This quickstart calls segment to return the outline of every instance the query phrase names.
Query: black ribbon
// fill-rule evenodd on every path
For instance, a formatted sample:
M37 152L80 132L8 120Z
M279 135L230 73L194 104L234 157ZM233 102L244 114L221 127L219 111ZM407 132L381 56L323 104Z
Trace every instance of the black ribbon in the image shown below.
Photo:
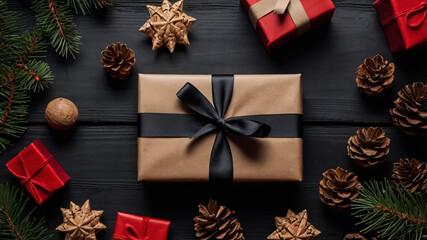
M233 76L222 76L216 75L212 77L212 93L214 105L213 107L208 99L196 88L190 83L186 83L177 94L177 97L188 107L200 115L208 119L208 122L193 135L192 138L199 137L211 132L216 131L217 133L211 154L209 172L209 178L212 180L233 180L233 164L231 150L226 135L227 132L237 136L256 137L267 137L271 129L269 126L260 122L236 117L225 119L224 118L229 106L233 92L234 80Z
M226 75L212 75L212 93L214 106L212 106L208 99L195 87L191 83L187 83L178 91L177 96L185 105L197 114L173 114L151 113L141 113L138 115L139 119L139 137L187 137L194 138L199 137L211 132L217 132L214 144L211 153L209 172L209 179L212 181L233 181L233 163L231 149L226 134L230 134L238 136L263 138L264 137L302 137L301 117L303 117L299 114L279 114L246 116L232 117L224 119L233 95L234 76Z

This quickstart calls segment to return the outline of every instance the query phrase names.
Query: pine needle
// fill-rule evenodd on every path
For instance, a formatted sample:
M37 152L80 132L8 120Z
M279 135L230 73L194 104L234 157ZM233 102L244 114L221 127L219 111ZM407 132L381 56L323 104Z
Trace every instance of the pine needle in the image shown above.
M44 219L39 220L31 217L31 216L35 210L34 208L28 215L25 211L26 206L29 199L28 197L24 197L23 191L13 186L0 184L0 239L5 240L48 240L52 239L52 235L47 235L47 229L43 226L45 222Z
M76 13L80 12L84 15L91 12L96 9L100 9L112 5L112 2L109 0L67 0L67 4L68 6L73 8Z
M81 38L73 21L73 16L63 0L33 0L33 9L36 13L36 22L38 27L44 31L45 35L49 36L51 44L58 54L66 58L70 55L74 58L78 54L81 43Z
M372 232L376 233L379 238L389 240L393 239L404 240L421 240L427 235L427 193L420 193L418 192L412 193L405 188L400 188L392 185L387 179L382 182L373 181L366 183L360 192L360 197L354 200L352 207L353 215L360 219L359 225L364 225L363 233Z
M20 32L25 26L19 23L19 19L20 15L8 9L6 0L0 0L0 99L0 152L3 152L13 139L18 138L25 132L28 112L28 106L31 100L28 95L27 90L38 92L44 90L53 80L53 76L49 65L39 59L43 57L46 51L46 43L43 41L41 32L35 28L33 31Z

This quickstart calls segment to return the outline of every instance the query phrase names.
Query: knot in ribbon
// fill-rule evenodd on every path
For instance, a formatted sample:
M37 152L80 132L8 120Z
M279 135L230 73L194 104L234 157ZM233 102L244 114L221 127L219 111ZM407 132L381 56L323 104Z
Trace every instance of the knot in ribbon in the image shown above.
M415 29L420 27L425 20L426 22L427 16L427 0L421 0L418 6L405 10L399 12L387 18L382 20L381 22L383 26L387 26L388 25L395 20L400 17L405 16L405 23L406 23L408 27L413 28ZM416 15L420 13L422 13L422 15L419 19L415 21L411 21L410 18L414 18L415 14Z
M24 173L24 175L22 175L17 171L11 170L11 171L16 177L19 181L21 185L27 187L28 191L33 194L37 201L41 200L41 198L37 189L38 188L40 188L48 192L53 192L54 190L52 189L47 185L39 181L34 179L34 177L38 175L42 170L45 166L49 164L53 158L52 154L51 156L50 156L46 159L31 173L29 172L27 166L26 168L24 158L21 154L18 154L19 160L19 162Z
M294 23L297 30L298 36L310 30L310 20L300 0L262 0L249 7L249 17L252 24L255 29L257 28L257 24L258 20L271 12L275 15L280 15L284 14L288 12L292 19Z
M189 108L199 115L206 119L207 123L191 136L191 138L196 138L211 132L217 131L217 133L211 154L209 176L209 180L225 180L229 181L233 179L233 164L231 150L226 135L228 133L238 136L253 137L267 137L271 130L270 126L260 122L240 117L231 117L225 120L224 118L232 98L234 82L234 77L217 75L212 77L212 91L214 106L212 106L208 99L195 87L191 83L187 83L177 92L177 97Z
M277 0L276 4L273 10L274 14L276 15L280 14L284 14L286 10L287 10L289 6L290 0Z

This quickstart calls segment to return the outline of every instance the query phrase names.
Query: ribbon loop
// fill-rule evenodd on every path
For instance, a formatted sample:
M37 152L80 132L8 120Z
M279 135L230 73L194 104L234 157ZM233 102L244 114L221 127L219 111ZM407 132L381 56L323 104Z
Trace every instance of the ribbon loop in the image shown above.
M214 119L215 120L219 118L218 114L212 106L208 99L195 87L190 83L186 83L178 92L176 95L184 104L192 110L201 115L210 119Z
M405 18L405 22L407 26L414 29L419 28L422 24L427 18L427 0L421 0L419 5L415 6L415 7L398 12L391 16L381 20L381 23L384 27L390 24L398 18L404 16ZM416 15L420 13L421 12L423 12L422 15L417 21L413 22L410 21L410 18L412 18Z
M231 151L226 135L228 133L238 136L253 137L267 137L271 129L268 125L260 122L240 117L235 117L227 119L223 118L227 111L233 94L234 76L216 75L212 75L212 92L214 108L204 95L195 87L191 83L187 83L178 91L177 96L186 106L193 110L198 114L208 118L210 121L197 131L191 138L199 137L211 132L216 131L217 133L211 154L209 173L210 180L231 181L233 178L233 163Z
M405 21L407 25L411 28L416 28L420 27L422 23L426 20L427 16L427 1L422 1L420 5L411 11L406 14ZM415 17L413 16L421 12L422 10L423 14L422 12L423 15L417 20L419 21L411 22L410 19L411 18Z
M147 240L151 239L147 236L146 235L146 230L148 222L148 217L144 217L144 219L142 222L141 230L139 232L132 224L126 223L125 225L126 229L125 234L125 236L120 235L121 238L123 238L123 240Z
M130 240L141 240L142 238L138 236L138 234L136 230L133 225L132 225L128 223L125 224L126 230L126 238L128 238Z

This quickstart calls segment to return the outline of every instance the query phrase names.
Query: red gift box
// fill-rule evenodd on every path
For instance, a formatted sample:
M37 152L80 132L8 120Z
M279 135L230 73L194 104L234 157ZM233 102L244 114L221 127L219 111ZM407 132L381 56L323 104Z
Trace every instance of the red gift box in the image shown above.
M376 10L387 37L391 51L394 52L399 52L415 48L427 44L427 0L378 0L373 4Z
M292 40L311 29L315 28L330 21L334 13L335 7L331 0L240 0L245 10L248 14L253 26L255 27L264 45L269 52Z
M113 238L115 240L167 240L170 223L170 221L140 216L119 212L118 211L117 218Z
M42 204L46 200L56 191L64 186L64 185L71 179L39 139L37 139L6 164L6 166L12 174L16 176L22 185L23 185L38 204Z

